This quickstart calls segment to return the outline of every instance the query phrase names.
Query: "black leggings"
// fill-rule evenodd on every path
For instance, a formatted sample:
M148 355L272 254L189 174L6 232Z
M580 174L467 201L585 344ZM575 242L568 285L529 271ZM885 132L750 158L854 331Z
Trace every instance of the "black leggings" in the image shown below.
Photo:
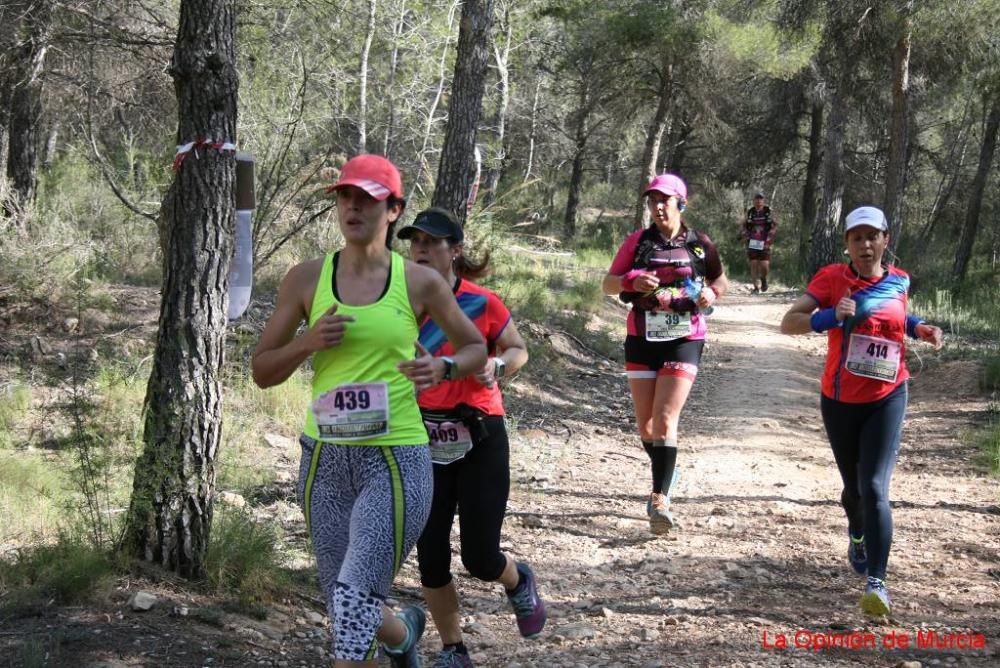
M509 441L502 416L488 416L482 421L488 432L486 437L476 441L464 458L446 465L433 464L434 492L430 515L417 545L418 562L422 586L439 589L452 581L450 533L457 505L459 517L462 563L472 576L483 581L496 581L506 566L506 560L499 547L501 527L505 515L510 483L509 464Z
M850 532L854 536L864 535L867 551L869 577L884 578L893 534L893 526L889 496L890 479L896 462L908 394L907 386L904 382L884 398L872 403L856 404L840 402L822 395L821 408L823 420L844 485L841 500L848 519Z

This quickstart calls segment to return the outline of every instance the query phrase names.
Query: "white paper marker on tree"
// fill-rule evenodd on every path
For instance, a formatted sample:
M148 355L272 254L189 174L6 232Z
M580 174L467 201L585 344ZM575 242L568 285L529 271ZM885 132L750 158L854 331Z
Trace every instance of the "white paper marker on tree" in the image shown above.
M236 201L234 243L234 252L229 275L229 295L228 316L229 320L235 320L243 314L250 302L253 280L253 259L252 214L255 207L254 176L254 157L249 153L237 152L236 186Z

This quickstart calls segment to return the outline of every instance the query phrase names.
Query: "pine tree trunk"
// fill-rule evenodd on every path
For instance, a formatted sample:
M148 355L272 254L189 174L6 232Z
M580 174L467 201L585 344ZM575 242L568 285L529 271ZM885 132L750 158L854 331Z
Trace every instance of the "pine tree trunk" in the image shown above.
M182 162L161 208L161 241L163 253L163 286L156 348L145 401L144 450L136 466L125 547L132 553L192 579L201 577L212 524L216 458L222 423L221 369L223 365L229 267L233 249L235 170L235 152L205 148ZM198 139L235 142L238 79L235 68L234 26L235 0L182 0L178 32L171 69L178 105L178 145Z
M368 14L366 35L362 51L359 72L360 91L359 96L359 130L358 149L359 153L367 153L367 91L369 54L375 31L376 5L376 0L368 0Z
M584 161L588 138L586 104L586 93L583 93L580 110L577 114L577 125L575 135L575 149L571 175L568 190L567 201L564 216L563 234L566 241L572 243L575 239L577 214L582 186Z
M839 225L842 211L844 186L844 138L847 114L846 101L841 91L835 88L830 94L828 119L823 159L823 197L821 206L814 221L812 239L807 269L810 274L814 273L817 269L836 260L840 246Z
M969 197L967 210L952 271L952 277L959 281L965 279L978 229L983 197L997 144L998 129L1000 129L1000 95L993 100L986 120L977 170Z
M388 105L388 114L382 150L383 156L389 156L392 148L392 139L395 131L396 115L394 93L396 86L396 80L399 64L400 43L405 25L406 11L406 0L401 0L398 20L393 31L393 47L390 62L390 72L385 91Z
M661 73L661 82L659 91L657 108L648 128L641 164L643 168L638 188L638 201L635 212L633 225L637 230L648 226L650 215L642 194L650 180L656 175L656 167L663 136L669 122L669 114L673 85L673 64L665 63L664 69Z
M908 126L909 64L911 48L911 21L907 15L902 33L893 50L894 75L892 93L893 98L889 150L889 160L887 168L884 203L884 212L888 219L890 236L889 251L894 253L901 237L903 226L903 205L906 180L905 176L908 151Z
M33 203L36 195L40 121L42 110L42 74L49 41L51 10L49 0L37 0L27 3L15 3L22 8L20 31L21 39L11 54L12 64L9 97L6 174L10 188L9 200L4 203L4 210L10 214ZM2 30L10 30L11 26L4 26Z
M460 222L464 223L475 169L474 151L484 92L490 31L493 18L493 0L465 0L463 5L454 76L444 143L440 158L432 205L442 207L455 213Z
M823 135L824 107L821 102L814 102L812 106L809 140L809 154L806 169L801 208L802 216L799 237L799 250L800 266L804 268L804 263L808 253L809 241L817 213L817 202L819 198L819 184L823 153Z
M496 199L498 187L506 165L507 159L506 133L507 115L510 99L509 55L512 33L509 4L504 9L504 43L502 51L498 44L494 44L494 59L498 74L498 81L500 98L498 102L494 123L495 130L497 137L497 152L487 173L483 203L484 209L493 204Z

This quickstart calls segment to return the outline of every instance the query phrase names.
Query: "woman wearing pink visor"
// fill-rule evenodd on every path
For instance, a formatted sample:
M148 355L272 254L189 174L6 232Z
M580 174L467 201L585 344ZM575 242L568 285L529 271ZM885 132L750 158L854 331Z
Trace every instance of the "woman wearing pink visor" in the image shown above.
M646 506L652 533L665 533L677 524L670 510L670 492L676 480L679 418L697 374L706 332L705 313L729 287L718 252L708 236L687 227L682 216L687 200L687 187L682 179L672 174L662 174L651 180L644 193L653 221L648 228L632 233L620 247L602 284L605 294L618 296L632 306L627 323L627 336L624 344L626 367L640 438L651 461L652 490Z

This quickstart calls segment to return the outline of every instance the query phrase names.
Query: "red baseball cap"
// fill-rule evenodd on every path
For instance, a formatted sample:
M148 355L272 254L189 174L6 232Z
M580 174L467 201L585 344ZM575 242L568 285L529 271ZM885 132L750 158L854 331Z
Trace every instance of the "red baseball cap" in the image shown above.
M363 190L376 200L385 200L391 195L399 199L403 198L402 178L399 171L394 164L383 156L372 154L362 154L351 159L342 167L338 181L327 189L328 193L346 186L355 186Z

